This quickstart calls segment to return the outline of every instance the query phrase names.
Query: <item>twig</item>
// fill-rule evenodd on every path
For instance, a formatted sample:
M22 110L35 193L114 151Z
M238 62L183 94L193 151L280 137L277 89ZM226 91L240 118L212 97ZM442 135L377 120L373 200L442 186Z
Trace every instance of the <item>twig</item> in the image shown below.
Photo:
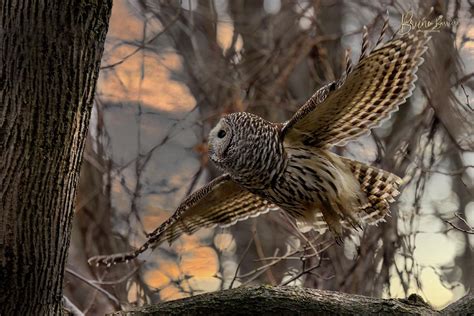
M238 264L233 278L229 286L229 289L232 289L234 283L237 278L238 271L240 270L240 267L248 252L252 243L255 240L252 238L250 238L249 242L244 251L240 259ZM255 234L255 231L253 231L253 234Z
M84 282L86 284L92 287L103 294L112 301L118 306L120 306L120 303L118 299L110 293L101 287L96 284L91 280L90 280L78 273L68 268L64 270L68 273Z
M68 297L64 295L63 298L64 303L64 307L74 316L84 316L84 313L75 305L70 301Z
M464 85L460 84L462 85L460 85L466 98L466 106L472 111L474 111L473 107L470 105L469 96L466 91L464 87Z
M292 220L287 212L281 212L287 221L290 225L295 231L312 249L317 256L318 252L313 244L298 228L295 224L293 220Z
M297 254L305 251L305 249L303 249L299 248L299 249L292 251L288 250L286 254L280 257L275 257L278 255L274 253L274 257L278 258L269 263L259 267L243 275L240 275L239 278L245 278L251 276L253 276L248 280L245 282L248 283L252 281L262 274L269 268L288 258L289 257L293 257ZM322 246L321 250L316 254L316 255L324 251L333 245L335 243L332 241L327 244Z
M258 235L258 233L255 233L253 237L256 250L257 254L259 257L261 259L265 257L260 239ZM265 272L268 279L271 285L276 285L276 280L271 270L272 269L267 269ZM256 231L256 221L253 222L255 223L253 223L255 231Z
M146 45L150 44L151 43L167 31L178 19L180 15L181 11L181 9L172 20L159 32L151 38L144 43L143 43L139 46L133 51L129 54L124 57L119 61L111 64L100 67L100 71L101 70L112 68L119 65L123 63L129 58L133 56L146 47Z
M470 80L470 78L474 76L474 72L472 73L470 73L464 76L458 80L457 81L454 85L454 86L461 85L465 82L469 80Z
M122 283L126 281L134 274L138 271L138 267L135 267L132 271L123 277L117 280L109 281L91 280L90 281L95 284L106 285L114 285Z
M459 227L450 221L444 219L442 220L453 228L459 231L469 234L474 234L474 227L471 227L467 222L467 220L462 217L460 213L455 213L455 217L457 218L466 225L470 229L464 229Z
M305 274L309 273L310 272L315 269L316 269L321 266L321 261L318 262L318 263L306 269L305 269L299 273L295 276L291 278L285 282L280 285L284 286L287 285L292 282L296 280Z

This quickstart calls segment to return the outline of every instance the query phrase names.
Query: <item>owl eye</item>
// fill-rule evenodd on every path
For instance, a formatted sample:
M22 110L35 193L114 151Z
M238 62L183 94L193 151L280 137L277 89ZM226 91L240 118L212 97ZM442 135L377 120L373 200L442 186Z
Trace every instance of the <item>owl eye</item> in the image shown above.
M218 131L217 137L222 139L223 138L226 136L226 132L225 131L221 129L221 130Z

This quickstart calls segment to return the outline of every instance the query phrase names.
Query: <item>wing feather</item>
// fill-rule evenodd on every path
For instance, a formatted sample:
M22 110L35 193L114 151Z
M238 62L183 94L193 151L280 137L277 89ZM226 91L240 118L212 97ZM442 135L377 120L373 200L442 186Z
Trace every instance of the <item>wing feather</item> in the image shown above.
M148 240L138 249L132 252L106 256L97 256L89 259L90 264L109 266L120 262L124 262L135 258L140 254L150 248L154 248L165 241L171 243L178 238L184 233L191 234L201 228L209 227L213 227L217 225L224 227L232 225L239 221L254 217L272 210L277 210L278 207L264 199L250 192L236 183L227 174L215 179L186 198L176 210L174 214L150 234L148 236Z
M290 145L301 144L315 146L328 147L335 145L343 145L350 140L368 132L390 116L411 94L414 88L414 83L417 79L416 72L423 60L422 56L426 49L426 44L429 39L425 32L418 31L406 34L399 38L391 40L362 59L353 71L345 79L319 89L282 129L282 136L285 143Z

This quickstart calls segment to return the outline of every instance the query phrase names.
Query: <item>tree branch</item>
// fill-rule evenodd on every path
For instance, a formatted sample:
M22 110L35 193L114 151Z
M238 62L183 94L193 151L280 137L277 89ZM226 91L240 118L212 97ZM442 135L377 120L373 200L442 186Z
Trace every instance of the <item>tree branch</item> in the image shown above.
M117 312L110 315L151 315L190 314L194 315L217 314L266 314L333 314L342 315L367 314L414 315L437 315L464 314L474 310L474 298L472 294L452 304L441 311L434 310L417 295L413 294L407 299L382 299L322 290L297 287L281 287L259 286L257 287L243 287L199 295L187 298L143 307L139 307L126 311Z

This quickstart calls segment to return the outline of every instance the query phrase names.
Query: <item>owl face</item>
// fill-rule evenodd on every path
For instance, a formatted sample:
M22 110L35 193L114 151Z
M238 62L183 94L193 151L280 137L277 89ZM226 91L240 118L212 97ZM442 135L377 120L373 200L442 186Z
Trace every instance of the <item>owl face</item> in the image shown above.
M210 159L219 167L223 168L226 161L230 159L228 150L232 143L233 135L232 126L227 122L225 118L222 118L214 128L210 132L208 140L209 154Z
M250 188L264 187L271 179L274 173L279 170L282 165L283 159L283 145L279 140L279 132L273 124L255 115L244 112L239 112L230 114L222 118L209 134L209 157L220 169L230 174L232 178L240 184Z

